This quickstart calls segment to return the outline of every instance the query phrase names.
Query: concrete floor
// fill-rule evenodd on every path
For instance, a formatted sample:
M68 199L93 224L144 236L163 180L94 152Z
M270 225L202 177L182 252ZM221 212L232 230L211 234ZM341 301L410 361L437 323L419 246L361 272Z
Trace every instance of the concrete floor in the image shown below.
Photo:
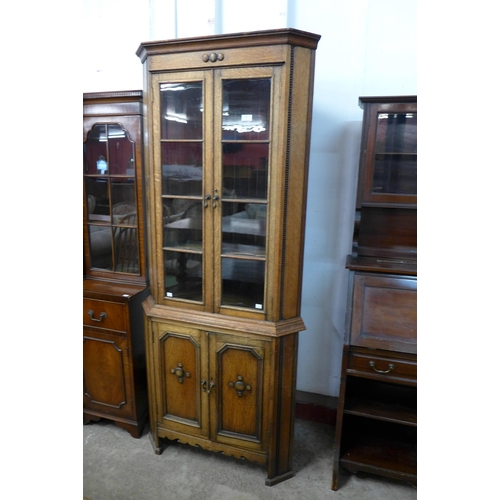
M337 493L331 490L333 435L334 428L328 425L297 419L295 427L294 460L295 477L271 487L265 486L266 472L264 467L240 460L173 442L166 447L160 456L153 452L147 427L140 439L134 439L124 430L105 420L83 426L83 496L89 500L322 500L330 499L377 500L417 500L417 489L407 483L361 473L341 475L341 485Z

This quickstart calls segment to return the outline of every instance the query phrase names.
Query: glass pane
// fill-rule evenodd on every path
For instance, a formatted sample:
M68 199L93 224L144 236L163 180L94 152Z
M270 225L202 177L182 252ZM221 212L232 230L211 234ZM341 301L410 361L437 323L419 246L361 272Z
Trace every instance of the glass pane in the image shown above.
M127 215L136 213L135 190L135 182L133 178L125 179L127 178L112 178L111 189L113 217L113 224L120 224L120 219Z
M167 248L175 248L180 247L186 250L202 252L202 202L183 199L164 199L163 209L164 217L164 237L163 246Z
M377 122L376 143L376 153L417 153L417 113L379 113Z
M372 193L381 193L411 195L416 195L417 191L417 113L379 113L377 121L376 143L375 147L374 174L372 186Z
M134 175L135 168L134 147L134 143L130 141L124 129L120 126L116 124L111 124L107 126L108 147L109 173L112 175Z
M201 302L203 298L202 291L202 255L187 252L165 251L164 252L165 297L170 298L181 298Z
M187 196L202 196L202 143L163 143L161 149L162 171L162 194L166 195Z
M394 154L392 155L377 155L375 159L373 184L372 189L372 193L383 193L409 195L417 195L417 158L414 154L412 158L404 155Z
M161 105L161 138L170 140L187 139L202 139L203 130L202 125L203 112L202 97L202 82L188 82L186 83L164 83L160 84Z
M115 258L114 257L115 264L114 271L128 273L139 273L139 253L137 224L136 213L125 216L121 221L124 226L129 225L132 227L113 227Z
M105 164L107 165L107 152L106 129L106 125L102 124L103 125L95 125L89 133L87 140L83 145L84 161L84 174L93 175L108 173ZM98 170L98 162L100 167Z
M110 222L110 208L108 188L108 183L107 179L91 178L87 177L85 180L86 194L87 198L88 220L93 221L97 220Z
M222 217L222 253L225 255L232 255L249 256L265 258L266 252L266 228L267 208L267 204L248 204L227 202L223 202L223 207L224 213L231 213Z
M224 80L223 85L223 107L222 112L223 116L222 131L223 140L269 140L270 112L270 99L271 79L239 79L237 80Z
M89 236L91 260L91 267L108 270L112 270L112 248L111 227L107 226L89 225Z
M222 258L222 304L225 305L251 308L259 310L263 310L264 298L264 289L265 261L246 260L229 258Z
M269 148L267 143L256 144L242 143L225 143L223 146L223 188L224 186L223 198L246 198L267 199L268 174L268 150Z

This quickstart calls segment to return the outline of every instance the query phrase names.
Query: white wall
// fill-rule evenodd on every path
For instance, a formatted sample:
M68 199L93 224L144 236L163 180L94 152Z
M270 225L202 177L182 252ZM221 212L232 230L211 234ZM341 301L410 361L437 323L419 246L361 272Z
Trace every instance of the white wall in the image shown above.
M358 97L362 95L382 95L417 94L417 60L416 41L417 0L253 0L249 5L236 0L84 0L84 26L92 26L95 37L90 36L84 55L83 68L83 91L142 89L142 66L135 53L140 43L147 40L290 27L321 34L316 61L304 267L302 315L308 330L300 333L297 389L330 396L338 396L340 367L347 288L347 272L344 268L346 255L350 252L353 222L362 112L358 105Z

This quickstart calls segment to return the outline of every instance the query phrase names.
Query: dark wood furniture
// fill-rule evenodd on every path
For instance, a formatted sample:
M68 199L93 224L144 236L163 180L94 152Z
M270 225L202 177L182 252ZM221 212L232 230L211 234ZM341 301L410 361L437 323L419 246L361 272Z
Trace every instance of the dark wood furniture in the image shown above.
M347 259L350 278L346 327L335 435L332 490L339 488L339 472L341 467L353 472L362 471L417 483L417 476L417 181L417 100L415 96L394 97L362 97L359 102L364 111L355 223L352 253Z
M103 418L110 419L136 437L140 437L148 414L143 311L141 305L149 293L146 267L143 202L142 157L142 91L88 93L83 95L84 265L83 296L83 413L84 423Z
M156 453L162 452L161 440L175 440L267 465L269 486L291 477L298 332L305 329L300 313L301 284L314 60L319 36L295 30L278 30L142 43L137 52L143 63L147 93L146 138L147 202L151 268L151 295L145 303L151 438Z

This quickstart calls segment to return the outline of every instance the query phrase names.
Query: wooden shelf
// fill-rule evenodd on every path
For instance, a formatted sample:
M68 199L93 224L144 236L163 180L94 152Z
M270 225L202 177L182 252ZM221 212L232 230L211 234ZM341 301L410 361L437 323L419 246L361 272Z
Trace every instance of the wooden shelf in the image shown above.
M373 380L361 380L356 377L348 377L344 413L411 426L417 426L417 398L416 387L411 388L390 383L381 382Z
M345 451L341 454L340 461L341 466L353 472L362 471L382 475L393 478L416 482L417 476L417 454L416 447L413 443L392 437L386 436L383 437L370 434L361 434L357 432L345 436Z

